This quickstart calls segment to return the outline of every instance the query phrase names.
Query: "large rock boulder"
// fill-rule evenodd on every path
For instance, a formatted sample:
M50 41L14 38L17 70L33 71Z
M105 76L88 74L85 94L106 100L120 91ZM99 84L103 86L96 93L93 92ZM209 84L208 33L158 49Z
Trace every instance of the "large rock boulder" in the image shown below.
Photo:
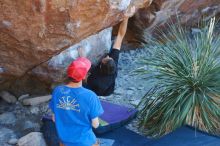
M124 16L123 14L126 9L131 6L142 7L129 22L128 30L125 40L126 44L132 44L132 47L139 47L141 43L145 42L146 36L150 37L155 31L155 26L159 26L160 30L164 24L168 22L169 18L179 14L181 23L189 25L195 24L200 19L205 16L207 18L220 13L220 5L219 0L177 0L173 1L163 0L36 0L32 1L22 0L18 1L10 0L1 0L0 5L0 90L6 89L15 95L19 95L24 93L41 94L47 93L51 88L52 83L60 82L64 80L66 66L78 56L77 48L81 46L85 48L90 59L95 63L103 54L107 53L110 48L111 44L111 26L113 26L122 20Z
M134 5L138 7L144 6L144 4L148 4L153 0L36 0L32 1L22 0L18 1L10 0L1 0L0 3L0 80L1 88L11 88L13 91L14 85L18 83L20 87L25 82L32 82L32 85L39 80L32 75L30 77L26 77L27 73L31 72L35 68L48 61L54 56L62 51L79 42L89 36L116 24L123 19L124 15L123 14L127 8ZM27 78L25 81L19 82L22 78ZM28 79L32 77L32 81Z
M67 66L75 59L79 56L78 48L83 48L83 50L86 56L94 63L96 63L105 53L109 52L109 50L111 46L111 40L112 28L108 28L96 34L91 36L70 47L58 54L54 56L49 60L37 66L25 74L25 76L16 79L10 87L11 92L18 95L26 93L29 93L37 95L41 94L45 94L49 92L52 86L61 83L65 80Z
M145 44L146 40L145 36L150 37L155 31L155 26L160 29L164 29L164 27L159 27L162 26L170 20L170 18L173 19L178 14L180 19L180 23L185 24L189 26L195 25L200 20L203 18L207 19L214 16L219 14L220 12L220 1L218 0L153 0L153 1L149 7L145 7L138 10L138 11L135 15L130 21L124 43L128 45L128 46L132 48L136 48L140 46L144 41Z

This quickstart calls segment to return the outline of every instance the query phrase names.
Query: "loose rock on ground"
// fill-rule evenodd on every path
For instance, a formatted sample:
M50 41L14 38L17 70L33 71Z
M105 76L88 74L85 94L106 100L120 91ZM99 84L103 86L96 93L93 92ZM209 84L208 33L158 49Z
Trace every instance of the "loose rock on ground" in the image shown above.
M16 97L9 93L10 92L5 91L1 91L0 93L0 97L4 100L9 103L13 103L12 104L16 103L17 100Z

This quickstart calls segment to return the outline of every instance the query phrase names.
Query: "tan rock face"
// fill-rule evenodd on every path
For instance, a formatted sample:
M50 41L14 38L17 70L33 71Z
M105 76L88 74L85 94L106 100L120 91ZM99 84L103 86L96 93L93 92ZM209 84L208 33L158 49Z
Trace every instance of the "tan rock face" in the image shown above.
M130 6L135 5L139 7L144 5L144 3L148 3L152 0L21 0L17 1L13 0L0 0L0 80L1 88L7 85L9 86L16 78L20 78L28 72L35 68L37 66L47 61L55 55L90 35L98 32L103 29L118 23L123 17L123 11Z
M175 16L177 13L180 17L180 23L188 25L192 25L196 23L203 18L203 17L208 19L209 18L215 15L220 13L220 0L153 0L153 1L149 7L146 7L138 10L134 17L130 20L129 25L129 29L126 36L125 40L126 44L130 44L131 47L139 47L142 42L145 42L145 38L144 35L146 34L150 36L153 34L155 25L156 26L160 26L168 22L169 18Z

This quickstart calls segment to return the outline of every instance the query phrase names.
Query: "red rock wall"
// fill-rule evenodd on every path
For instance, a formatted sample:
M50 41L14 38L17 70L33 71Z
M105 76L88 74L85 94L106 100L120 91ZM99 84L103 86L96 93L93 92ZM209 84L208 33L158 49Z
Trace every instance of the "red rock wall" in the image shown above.
M117 23L123 19L123 12L128 6L135 5L138 7L143 6L145 2L149 3L152 0L0 0L0 80L1 88L8 87L17 79L21 78L26 75L26 73L43 63L47 61L52 57L74 44L85 38Z
M32 74L37 68L43 64L47 73L48 68L47 64L50 59L71 46L76 44L87 37L111 26L113 26L123 19L123 13L126 8L133 5L138 7L142 7L129 22L128 31L124 41L128 46L139 47L141 43L145 41L145 34L151 35L154 31L154 27L157 25L162 25L168 21L168 19L178 13L181 18L181 22L190 25L195 23L204 16L208 18L220 13L220 0L0 0L0 85L1 83L0 89L9 89L14 92L16 90L23 90L22 85L31 92L33 88L42 91L50 88L50 84L46 81L42 85L42 76L39 74ZM99 50L101 47L97 47Z
M163 25L163 24L168 22L169 18L175 16L177 13L180 17L180 22L189 26L193 25L203 18L203 17L207 19L214 16L219 14L220 12L220 0L153 0L153 1L149 7L145 7L138 10L134 17L130 20L129 25L129 29L127 33L126 37L124 41L127 47L134 48L140 47L141 43L145 42L145 34L149 35L150 36L152 35L154 31L154 27L157 26ZM114 29L117 30L117 28Z

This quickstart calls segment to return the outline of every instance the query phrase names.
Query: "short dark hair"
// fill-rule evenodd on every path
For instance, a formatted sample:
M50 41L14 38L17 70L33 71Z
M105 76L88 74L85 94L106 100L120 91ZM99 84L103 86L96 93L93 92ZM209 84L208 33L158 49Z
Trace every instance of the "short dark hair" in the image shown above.
M103 63L104 62L101 63L100 68L102 74L106 75L110 75L115 73L116 71L116 65L114 60L112 59L108 59L107 61Z
M76 81L76 80L70 77L67 77L64 82L67 83L71 82L78 83L81 81Z

